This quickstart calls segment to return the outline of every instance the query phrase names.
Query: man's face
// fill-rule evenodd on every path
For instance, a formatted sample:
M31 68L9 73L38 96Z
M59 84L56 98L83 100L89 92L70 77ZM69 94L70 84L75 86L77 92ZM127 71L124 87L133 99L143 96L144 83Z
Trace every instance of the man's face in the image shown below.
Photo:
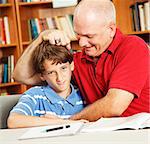
M75 19L74 22L74 29L77 34L77 37L79 41L79 45L83 48L85 49L86 56L87 55L92 57L96 57L98 56L105 51L108 47L112 40L111 33L111 28L107 25L105 23L105 25L98 22L97 21L92 23L93 22L85 21L80 21L77 19Z
M69 62L60 64L60 63L56 64L52 64L53 62L54 61L47 60L45 60L43 64L43 65L45 69L44 73L43 73L41 78L43 79L41 80L46 80L46 81L52 88L55 92L59 94L59 93L67 91L70 87L71 74L74 68L73 63L73 61L71 65Z

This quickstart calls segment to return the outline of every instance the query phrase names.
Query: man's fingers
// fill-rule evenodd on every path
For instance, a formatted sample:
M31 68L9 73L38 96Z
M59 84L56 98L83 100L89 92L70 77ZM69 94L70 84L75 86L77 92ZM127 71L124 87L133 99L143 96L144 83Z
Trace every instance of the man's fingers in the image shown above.
M59 46L63 45L61 46L66 46L66 47L69 51L71 49L70 40L66 34L65 32L58 30L53 30L49 31L51 30L46 30L46 31L42 33L42 39L46 41L47 39L50 43L50 44Z
M69 42L66 46L67 49L70 50L71 50L71 44Z

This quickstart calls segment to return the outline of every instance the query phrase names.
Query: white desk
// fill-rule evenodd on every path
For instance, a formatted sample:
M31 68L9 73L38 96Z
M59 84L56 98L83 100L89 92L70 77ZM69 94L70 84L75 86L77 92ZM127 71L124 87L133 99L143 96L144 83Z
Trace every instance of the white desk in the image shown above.
M86 133L82 133L72 136L65 136L49 138L34 139L22 140L18 140L18 138L28 129L2 129L4 130L0 130L0 144L150 144L150 129L144 130L132 130L116 131L102 132Z

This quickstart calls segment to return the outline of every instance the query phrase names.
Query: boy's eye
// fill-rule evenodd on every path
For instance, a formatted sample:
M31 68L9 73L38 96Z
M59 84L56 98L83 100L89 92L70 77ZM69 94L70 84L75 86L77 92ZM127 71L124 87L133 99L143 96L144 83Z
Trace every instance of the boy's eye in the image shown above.
M52 74L54 72L49 72L46 74Z
M48 75L52 75L56 73L53 71L45 73Z

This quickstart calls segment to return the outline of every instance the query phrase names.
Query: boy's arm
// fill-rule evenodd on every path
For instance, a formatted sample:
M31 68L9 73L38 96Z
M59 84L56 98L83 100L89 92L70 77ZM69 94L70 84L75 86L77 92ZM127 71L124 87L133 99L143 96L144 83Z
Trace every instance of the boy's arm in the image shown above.
M48 118L44 117L32 116L28 116L21 114L15 113L11 113L9 117L8 118L7 122L8 128L18 128L31 127L40 126L54 124L60 124L69 122L72 120L64 120L60 118L56 117L52 116L54 117Z
M42 41L43 40L48 40L51 44L56 45L61 45L66 46L69 50L70 48L70 40L67 36L63 31L55 30L46 30L41 33L40 34L37 39L34 40L27 48L19 59L15 67L14 74L13 72L13 77L16 81L29 85L33 85L38 84L42 81L41 80L37 74L33 69L32 64L32 54L35 49Z

